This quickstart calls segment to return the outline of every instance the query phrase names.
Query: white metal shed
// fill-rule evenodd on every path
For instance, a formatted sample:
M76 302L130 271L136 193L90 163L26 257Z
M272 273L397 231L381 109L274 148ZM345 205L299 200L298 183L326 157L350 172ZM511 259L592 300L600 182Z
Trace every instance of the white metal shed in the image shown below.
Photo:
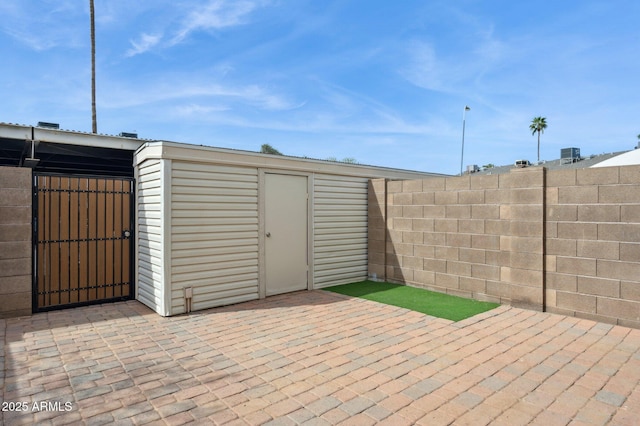
M168 316L261 298L275 294L353 282L367 278L367 215L368 179L376 178L416 179L434 174L257 153L168 142L147 142L135 153L134 160L137 187L136 202L137 226L136 243L137 299L163 316Z

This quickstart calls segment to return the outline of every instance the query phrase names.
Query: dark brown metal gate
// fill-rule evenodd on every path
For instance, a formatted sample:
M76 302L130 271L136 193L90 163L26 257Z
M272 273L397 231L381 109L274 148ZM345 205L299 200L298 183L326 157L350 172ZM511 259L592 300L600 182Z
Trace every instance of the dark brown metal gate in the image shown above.
M133 298L132 265L133 245L132 230L133 180L128 178L83 177L52 175L34 175L34 287L33 312L120 300Z

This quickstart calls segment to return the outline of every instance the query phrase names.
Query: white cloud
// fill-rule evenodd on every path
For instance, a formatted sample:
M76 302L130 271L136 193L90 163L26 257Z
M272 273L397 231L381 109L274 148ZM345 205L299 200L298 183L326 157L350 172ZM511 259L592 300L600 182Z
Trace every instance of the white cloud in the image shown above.
M252 1L240 0L228 1L230 0L211 0L205 5L193 10L185 17L175 35L169 44L173 45L178 44L188 37L192 32L221 29L241 25L246 22L246 17L257 7L257 3Z
M154 35L143 33L140 37L138 41L131 40L130 42L132 46L126 53L125 56L130 57L143 53L149 50L158 44L162 37L161 35Z

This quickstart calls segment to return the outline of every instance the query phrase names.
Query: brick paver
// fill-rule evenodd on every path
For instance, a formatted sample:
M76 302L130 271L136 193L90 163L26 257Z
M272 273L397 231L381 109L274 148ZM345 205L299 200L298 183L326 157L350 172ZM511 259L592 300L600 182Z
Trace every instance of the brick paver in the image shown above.
M38 314L31 317L0 320L2 383L2 424L189 424L269 424L276 425L459 424L530 424L543 425L598 424L633 425L640 419L640 330L504 306L457 323L372 302L319 291L296 293L164 319L135 301Z

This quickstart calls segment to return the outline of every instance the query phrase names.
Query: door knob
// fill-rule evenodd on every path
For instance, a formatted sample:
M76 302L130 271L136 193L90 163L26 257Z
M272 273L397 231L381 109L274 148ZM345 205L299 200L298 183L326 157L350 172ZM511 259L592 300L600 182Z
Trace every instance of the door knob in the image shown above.
M269 233L268 231L266 234L266 237L270 237L271 235L270 231Z

